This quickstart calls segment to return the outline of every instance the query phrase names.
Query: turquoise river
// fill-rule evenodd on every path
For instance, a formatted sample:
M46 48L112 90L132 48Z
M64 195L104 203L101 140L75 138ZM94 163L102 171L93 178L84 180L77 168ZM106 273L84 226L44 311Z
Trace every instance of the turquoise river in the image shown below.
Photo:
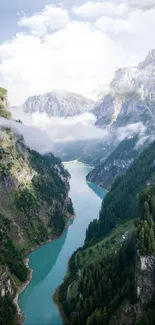
M86 228L91 220L98 217L102 199L106 193L103 189L99 188L94 184L90 184L86 182L85 178L87 174L92 168L81 163L74 163L73 162L65 164L65 166L71 175L71 179L70 184L71 188L69 193L73 203L76 214L76 218L70 222L70 224L68 228L60 238L39 248L29 255L29 264L33 271L33 277L31 282L19 296L19 305L23 314L24 314L25 318L24 324L29 325L56 325L63 324L59 311L52 298L53 293L57 287L62 281L67 269L67 263L69 258L77 248L83 245L84 241Z

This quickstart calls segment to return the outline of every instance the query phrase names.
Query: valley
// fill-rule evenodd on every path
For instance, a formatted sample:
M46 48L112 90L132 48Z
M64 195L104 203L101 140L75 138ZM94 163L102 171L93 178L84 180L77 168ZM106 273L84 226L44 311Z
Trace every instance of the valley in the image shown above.
M74 251L83 245L84 241L86 228L87 228L89 223L95 216L98 217L101 201L106 193L103 189L99 189L95 184L93 188L89 187L85 180L86 175L90 169L92 168L81 163L69 163L65 165L71 176L70 185L70 192L69 194L72 200L76 213L76 218L72 220L68 228L60 238L38 249L29 255L29 265L33 270L33 275L32 280L25 290L19 295L19 305L22 312L25 316L24 324L32 325L32 323L40 325L45 324L62 324L62 320L59 312L52 298L53 295L58 285L60 285L66 272L67 268L68 260Z
M52 153L47 150L40 153L28 147L22 132L23 125L20 119L14 120L8 108L7 90L0 88L0 118L1 122L0 141L0 240L1 247L0 262L0 300L1 304L0 317L3 325L18 325L22 322L26 325L53 325L57 324L78 325L120 325L153 325L155 320L154 305L155 284L154 280L155 262L155 158L153 74L155 62L155 53L153 49L137 67L118 69L110 86L110 93L102 98L92 108L93 102L79 95L66 92L53 92L29 98L22 108L25 114L46 114L52 116L61 117L61 123L68 123L67 119L77 115L79 120L74 119L75 134L84 129L93 131L104 130L95 138L68 141L56 141ZM79 122L84 111L96 115L96 123L89 128L86 121ZM17 307L13 302L17 300L17 294L31 276L31 272L24 260L28 254L29 266L33 272L31 281L20 294ZM22 317L16 311L19 304Z

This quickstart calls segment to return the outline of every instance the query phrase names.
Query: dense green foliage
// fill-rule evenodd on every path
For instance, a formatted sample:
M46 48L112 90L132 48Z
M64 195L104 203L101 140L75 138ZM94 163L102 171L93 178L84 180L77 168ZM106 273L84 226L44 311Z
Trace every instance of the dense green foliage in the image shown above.
M23 253L20 249L20 248L16 246L14 242L10 239L10 221L2 214L0 214L0 263L1 265L8 266L12 274L16 275L19 279L21 281L25 281L27 277L27 269L24 264L23 259Z
M3 325L16 325L18 324L17 313L16 307L13 303L11 297L7 296L3 297L2 298L0 294L0 324Z
M139 242L139 248L141 255L146 255L151 254L155 255L155 225L154 220L155 222L155 185L153 185L149 187L139 195L139 217L137 221L137 234Z
M126 324L131 321L131 323L141 325L147 325L154 324L155 316L153 299L146 306L143 302L141 306L142 312L140 318L136 319L136 310L139 309L139 297L137 294L137 280L139 279L144 287L147 286L144 271L140 267L140 263L139 254L144 255L155 255L155 187L154 183L155 179L155 142L149 148L144 151L128 170L125 175L118 177L114 182L110 191L107 195L103 202L100 214L99 219L91 222L86 233L86 239L84 247L72 255L69 265L69 271L64 282L60 287L59 296L68 320L67 324L76 325L84 324L89 325L119 324L119 316L123 317L125 312L127 319ZM124 230L124 234L116 238L112 234L122 227L126 220L125 224L133 223L133 219L136 227L136 232L131 226L130 230ZM124 310L125 302L130 309ZM150 297L146 298L147 304Z
M37 245L62 233L65 227L69 217L69 213L73 212L72 202L68 199L69 184L68 179L70 175L64 168L60 159L51 154L41 155L35 151L26 147L23 137L15 134L9 128L1 127L0 148L0 195L1 199L0 206L1 211L0 216L0 280L3 280L3 287L7 295L4 297L0 297L0 325L18 325L18 319L16 307L12 301L20 282L24 282L27 278L28 271L24 263L24 257L28 250ZM2 108L0 114L2 116Z
M60 178L59 174L66 179L71 175L65 170L61 164L61 160L52 154L41 155L37 152L33 150L27 149L29 153L29 163L31 167L35 172L30 185L24 186L20 186L16 191L16 197L15 199L16 207L28 217L29 221L29 227L27 230L30 240L39 243L48 239L48 235L47 230L44 226L42 221L38 217L39 213L45 213L47 205L49 207L47 213L49 222L48 223L48 227L52 229L54 236L55 234L59 235L64 230L66 222L66 216L64 212L62 212L62 206L67 196L69 188L69 184L64 180L64 181ZM68 206L66 202L66 211L70 213L72 205L69 200ZM51 212L51 208L54 204L54 211Z
M136 301L135 272L136 270L136 248L135 235L133 235L125 241L121 248L117 252L113 252L109 255L104 256L104 248L98 262L99 263L93 263L87 267L84 267L78 281L78 295L70 300L67 299L67 289L69 282L62 284L60 291L60 298L69 319L69 324L76 325L84 324L91 325L106 325L114 312L116 311L122 302L126 299L130 300L132 303ZM74 280L76 268L75 267L75 259L76 255L74 254L70 263L70 279Z
M153 142L138 158L127 171L124 175L118 177L114 182L109 193L108 193L103 202L100 214L99 220L94 220L89 226L86 235L86 242L91 242L98 239L102 237L110 231L117 223L122 221L126 219L131 219L137 215L137 193L141 192L145 187L148 182L153 182L155 178L155 167L154 163L155 159L155 142Z
M0 214L0 265L4 270L4 272L9 272L10 276L14 275L21 281L25 281L27 278L27 274L28 272L23 260L24 259L24 255L22 250L10 239L10 220L5 217L1 212ZM9 294L3 297L0 294L0 324L3 325L17 325L18 323L18 319L16 306L13 304L12 300L12 296Z
M38 207L39 209L37 198L34 192L32 187L24 187L22 190L22 188L17 190L16 195L16 204L18 208L19 209L29 217L30 215L30 218L32 213L34 214L38 212Z
M0 116L8 119L8 118L12 118L10 117L12 116L10 112L4 108L0 107ZM0 106L1 106L1 105L0 104Z

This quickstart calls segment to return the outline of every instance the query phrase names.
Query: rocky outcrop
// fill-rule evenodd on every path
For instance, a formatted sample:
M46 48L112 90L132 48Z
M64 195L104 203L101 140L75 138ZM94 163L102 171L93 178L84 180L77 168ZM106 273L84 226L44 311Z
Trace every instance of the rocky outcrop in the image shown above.
M2 274L0 276L0 295L3 297L7 295L10 295L11 297L15 297L14 296L16 292L16 287L12 278L9 273L8 268L6 268Z
M145 306L149 303L152 298L154 293L155 293L155 257L153 256L140 256L140 270L139 275L137 279L137 295L138 301L136 307L136 314L138 320L138 317L141 313Z
M137 271L137 276L135 280L137 289L137 300L134 305L133 303L132 305L129 301L124 301L121 305L119 309L117 311L112 317L108 324L109 325L135 325L139 323L139 320L146 306L149 304L153 297L155 292L155 257L153 256L139 256L139 265Z

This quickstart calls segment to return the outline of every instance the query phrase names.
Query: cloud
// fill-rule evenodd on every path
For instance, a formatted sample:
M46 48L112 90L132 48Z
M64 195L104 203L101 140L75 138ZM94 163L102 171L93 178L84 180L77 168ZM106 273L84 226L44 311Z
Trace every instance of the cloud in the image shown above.
M61 6L55 6L51 5L47 6L43 10L28 17L26 16L21 17L18 23L20 30L13 38L0 45L0 84L8 90L11 105L18 105L23 104L27 97L44 93L56 89L61 89L83 94L89 97L95 97L96 89L101 88L106 89L112 78L115 70L121 67L135 65L142 60L149 50L154 47L154 35L152 31L155 27L155 8L148 10L141 10L140 2L130 1L122 2L112 2L90 1L86 2L81 6L74 6L72 10L68 10Z
M55 31L65 27L69 22L69 18L68 11L60 7L56 7L52 5L47 5L44 10L29 17L23 16L18 23L20 27L22 26L27 27L30 29L33 34L41 36L45 35L48 32Z
M105 17L105 16L98 19L95 24L96 27L106 32L111 32L116 34L118 33L125 32L132 33L134 30L132 22L124 19L116 19L109 17Z
M146 127L140 122L136 123L126 125L128 126L118 128L116 131L116 135L118 142L124 141L123 140L123 139L132 137L133 136L137 134L141 135L140 136L140 138L145 135Z
M138 8L142 10L148 10L155 7L155 0L127 0L129 5L130 6L136 8Z
M142 135L145 133L145 128L142 123L138 123L127 125L126 127L122 127L115 129L100 129L95 126L96 117L90 113L86 113L79 116L65 118L55 117L50 117L45 113L41 113L37 112L33 114L27 114L23 113L23 111L19 109L17 113L15 109L13 112L13 118L19 118L25 123L23 124L17 123L11 120L0 119L0 125L5 124L9 125L13 128L17 130L22 133L28 146L39 151L44 152L51 151L56 144L67 143L73 143L79 141L85 141L98 140L102 142L111 141L113 139L118 142L122 141L124 139L132 136L138 133Z
M125 14L128 10L128 5L123 3L117 4L114 2L106 1L108 2L89 1L80 6L74 6L72 10L73 13L77 16L81 17L86 20L89 21L91 20L94 21L102 16L115 17L120 17Z
M43 39L33 34L28 34L20 33L12 40L5 43L0 46L0 52L1 62L0 66L1 76L0 80L1 84L9 90L10 100L13 105L22 104L25 99L31 95L39 94L56 89L62 89L83 94L89 97L89 92L99 84L103 83L108 77L108 83L112 77L113 72L120 64L120 62L127 62L126 56L119 43L114 43L100 30L96 28L89 23L72 21L64 28L52 34L46 34ZM117 52L118 56L113 60L113 52ZM110 60L111 64L107 64Z
M41 153L42 154L53 151L54 144L53 143L47 133L33 126L23 125L25 124L18 123L12 120L8 120L4 118L0 117L0 125L1 127L4 126L10 127L15 133L23 135L25 141L27 146Z
M17 113L13 111L14 118L20 118L28 127L32 126L36 129L40 130L43 132L51 139L52 143L61 142L76 141L87 140L102 139L109 133L105 130L99 129L94 126L96 119L94 115L90 113L86 113L79 116L65 118L55 117L50 117L45 113L24 114L21 109Z

